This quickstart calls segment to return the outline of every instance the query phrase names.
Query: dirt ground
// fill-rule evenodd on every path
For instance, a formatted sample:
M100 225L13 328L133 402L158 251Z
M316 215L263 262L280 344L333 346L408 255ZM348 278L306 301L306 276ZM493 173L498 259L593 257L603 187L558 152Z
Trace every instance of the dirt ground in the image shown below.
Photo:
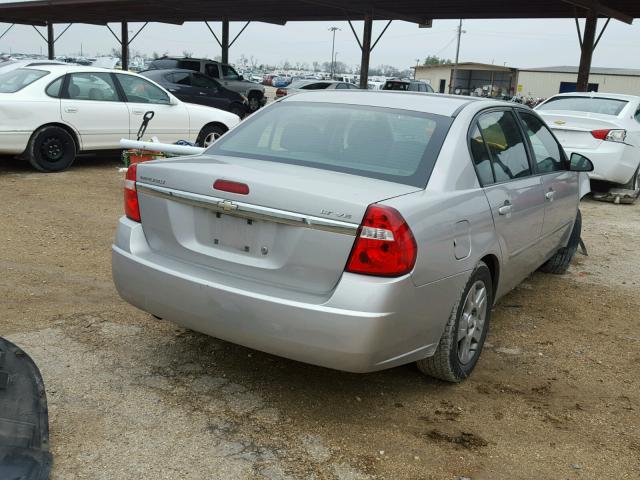
M342 373L285 360L194 333L155 319L120 300L111 282L110 247L122 205L122 181L117 158L82 157L69 172L42 175L16 160L0 158L0 333L27 350L42 370L48 396L55 479L466 479L636 479L640 477L640 258L640 207L583 201L583 236L590 256L577 256L569 273L560 277L536 273L495 307L488 342L474 375L462 385L450 385L424 377L411 365L379 373L361 375Z

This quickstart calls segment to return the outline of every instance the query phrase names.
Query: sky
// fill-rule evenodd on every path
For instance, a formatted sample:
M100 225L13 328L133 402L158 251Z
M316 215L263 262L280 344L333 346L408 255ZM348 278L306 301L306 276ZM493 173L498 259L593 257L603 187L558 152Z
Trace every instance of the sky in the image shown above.
M518 67L539 67L578 64L580 53L574 19L558 20L464 20L460 56L460 61L471 61ZM248 58L252 56L260 63L277 65L287 60L291 63L300 62L331 61L331 34L328 30L332 25L341 28L336 33L337 59L351 65L360 64L360 50L347 22L290 22L284 26L256 23L250 25L230 50L230 60L235 63L242 53ZM436 20L431 29L420 29L417 25L399 21L394 21L372 53L371 66L386 64L402 69L415 65L417 59L432 55L453 59L455 55L457 20ZM150 23L131 45L132 52L182 54L185 50L196 56L214 57L220 54L220 47L202 22L193 22L180 26ZM640 20L631 26L612 20L594 55L593 66L602 67L640 68ZM106 27L76 24L72 26L56 44L56 54L79 54L81 46L85 56L107 53L118 44ZM46 45L32 27L17 25L0 40L0 52L13 52L46 53ZM377 21L374 25L374 40L387 22ZM244 24L232 23L230 28L232 39ZM353 22L357 33L361 35L363 22ZM221 29L220 23L212 22L211 26L219 34ZM130 30L136 31L143 24L130 24ZM111 28L119 34L120 26L112 23ZM10 25L0 23L0 34ZM56 25L56 34L62 31L65 25ZM601 19L599 29L605 23Z

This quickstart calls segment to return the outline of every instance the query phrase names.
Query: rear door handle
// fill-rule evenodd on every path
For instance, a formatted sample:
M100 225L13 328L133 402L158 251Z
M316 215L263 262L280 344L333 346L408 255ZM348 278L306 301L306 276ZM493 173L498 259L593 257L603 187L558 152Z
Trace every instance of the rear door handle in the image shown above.
M79 110L77 108L73 107L65 107L64 111L67 113L75 113Z
M510 203L506 202L503 206L499 207L498 210L499 215L508 216L511 214L512 210L512 206Z
M554 200L555 193L552 189L545 194L546 201L547 200L551 202Z

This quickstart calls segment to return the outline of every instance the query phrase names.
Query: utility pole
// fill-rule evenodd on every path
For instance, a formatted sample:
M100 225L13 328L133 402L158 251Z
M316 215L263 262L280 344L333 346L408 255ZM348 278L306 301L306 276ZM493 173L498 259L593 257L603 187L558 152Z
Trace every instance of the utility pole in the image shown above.
M332 32L332 44L331 65L331 78L332 80L334 75L335 61L335 37L336 31L341 30L340 28L333 26L335 27L330 27L328 30Z
M454 67L452 71L452 75L449 87L449 94L454 93L454 85L457 73L457 69L459 61L459 54L460 50L461 38L462 33L467 33L462 30L462 19L459 19L459 25L457 31L457 43L455 61Z
M416 66L414 70L414 81L417 77L417 69L419 65L420 59L416 59Z

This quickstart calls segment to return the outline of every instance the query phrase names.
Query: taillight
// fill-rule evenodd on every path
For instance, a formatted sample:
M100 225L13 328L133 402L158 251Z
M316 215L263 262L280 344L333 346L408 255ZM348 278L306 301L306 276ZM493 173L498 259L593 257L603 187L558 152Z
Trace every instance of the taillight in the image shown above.
M287 90L280 88L279 87L276 91L276 96L286 96L287 94Z
M249 194L249 186L243 183L232 181L219 179L214 182L213 187L214 189L227 192L243 195Z
M137 171L137 164L133 164L128 167L125 178L124 193L124 206L125 214L128 218L137 222L141 221L136 185Z
M597 130L591 131L592 136L597 139L605 141L619 142L621 143L625 141L626 137L626 130L622 129L601 129Z
M413 235L405 220L399 212L391 207L376 205L369 205L359 230L346 267L347 272L370 275L390 277L400 276L410 272L415 264L417 253L417 246Z

